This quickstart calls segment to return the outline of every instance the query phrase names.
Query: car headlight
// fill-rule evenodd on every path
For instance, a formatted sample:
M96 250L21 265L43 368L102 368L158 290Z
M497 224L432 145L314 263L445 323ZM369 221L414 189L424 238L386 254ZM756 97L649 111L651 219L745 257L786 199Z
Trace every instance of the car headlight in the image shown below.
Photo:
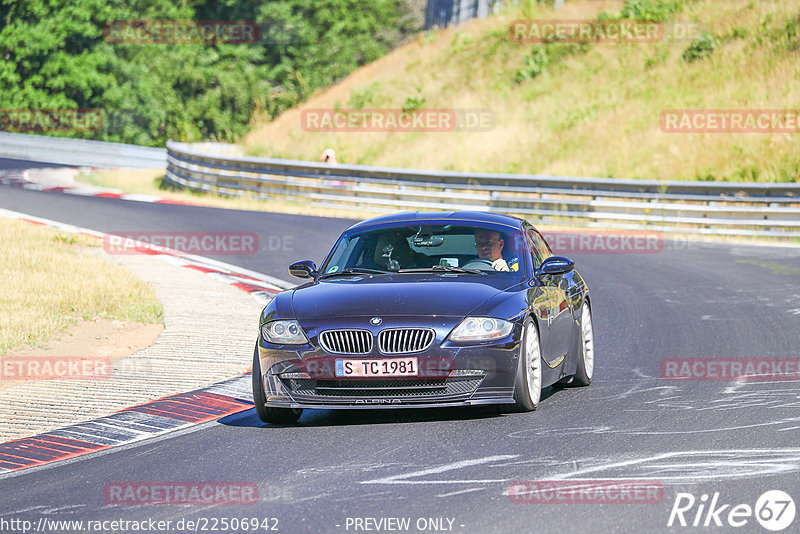
M268 342L276 344L306 344L308 341L297 321L281 320L266 323L261 326L262 337Z
M500 319L485 317L467 317L451 332L449 339L456 342L475 341L483 341L503 338L509 335L513 329L513 323Z

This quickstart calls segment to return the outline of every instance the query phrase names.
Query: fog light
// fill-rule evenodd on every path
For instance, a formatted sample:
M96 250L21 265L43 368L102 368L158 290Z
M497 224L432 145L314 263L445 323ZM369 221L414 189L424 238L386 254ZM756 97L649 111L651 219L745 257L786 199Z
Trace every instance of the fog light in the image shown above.
M281 379L309 379L311 378L309 374L305 372L291 372L287 373L283 373L278 375Z

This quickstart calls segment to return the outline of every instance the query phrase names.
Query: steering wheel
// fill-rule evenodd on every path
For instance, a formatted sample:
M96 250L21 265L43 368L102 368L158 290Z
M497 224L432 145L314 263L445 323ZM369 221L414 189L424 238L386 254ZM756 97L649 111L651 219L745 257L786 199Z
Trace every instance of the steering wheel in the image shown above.
M492 261L490 260L477 258L472 260L471 260L466 264L462 266L462 268L469 269L490 270L494 270L492 266Z

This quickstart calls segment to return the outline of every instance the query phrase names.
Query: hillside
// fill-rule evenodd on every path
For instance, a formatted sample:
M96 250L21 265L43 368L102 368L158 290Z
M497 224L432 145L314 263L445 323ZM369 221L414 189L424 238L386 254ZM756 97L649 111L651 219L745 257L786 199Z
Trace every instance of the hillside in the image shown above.
M766 1L742 0L636 0L622 1L570 0L558 13L532 2L509 8L491 18L421 36L417 40L358 70L338 84L311 96L305 103L281 114L274 121L254 120L251 133L241 142L250 155L316 160L326 147L335 148L340 162L431 169L661 179L760 181L796 181L800 176L799 129L791 133L666 133L659 125L663 110L702 109L799 110L800 102L800 0ZM495 126L489 131L369 132L320 132L302 128L303 109L403 108L488 109L493 115ZM519 19L594 19L599 18L663 19L667 38L648 43L520 43L509 38L509 23ZM675 38L678 26L692 29L692 38Z

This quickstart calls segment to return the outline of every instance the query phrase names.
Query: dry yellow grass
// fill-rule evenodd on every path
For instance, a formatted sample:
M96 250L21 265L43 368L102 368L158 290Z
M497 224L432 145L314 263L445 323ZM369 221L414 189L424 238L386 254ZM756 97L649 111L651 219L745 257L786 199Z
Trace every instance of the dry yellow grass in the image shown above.
M118 189L127 193L146 194L167 197L171 193L159 189L158 185L165 174L162 169L121 169L117 170L94 170L90 172L83 171L76 177L77 181L101 187Z
M509 22L521 18L593 19L602 11L616 12L624 2L574 1L558 12L524 3L490 19L476 21L420 38L356 72L338 84L315 95L300 107L287 111L272 122L256 118L252 133L241 142L249 154L316 161L325 147L335 148L339 162L475 172L510 172L629 178L756 181L796 181L800 176L800 152L796 151L799 134L669 133L660 131L659 116L665 109L798 109L799 51L782 48L771 37L800 15L800 1L702 0L688 3L672 20L693 21L703 29L725 38L709 58L687 64L680 57L690 43L681 39L643 44L599 44L548 67L541 76L516 85L513 79L533 45L512 42L507 38ZM350 108L354 97L369 95L367 107L398 108L419 89L427 108L489 108L496 116L496 127L488 132L320 133L301 128L301 110L313 108Z
M163 322L163 309L152 288L132 275L129 271L102 258L99 254L102 243L97 239L68 233L11 219L0 217L0 240L3 248L0 263L0 354L17 345L24 343L32 344L46 340L52 334L80 320L105 319L158 323Z

